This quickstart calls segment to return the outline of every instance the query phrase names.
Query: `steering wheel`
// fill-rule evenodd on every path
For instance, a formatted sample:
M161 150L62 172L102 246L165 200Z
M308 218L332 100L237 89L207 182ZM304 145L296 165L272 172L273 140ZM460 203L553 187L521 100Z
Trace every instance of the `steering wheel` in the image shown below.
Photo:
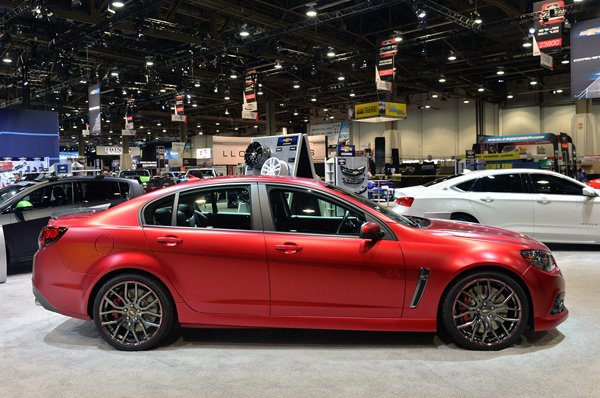
M196 226L199 227L204 227L208 226L208 219L206 215L201 211L197 209L194 209L194 217L196 222Z
M344 215L337 229L336 234L340 234L343 228L343 227L348 219L349 215L350 215L350 211L346 210Z

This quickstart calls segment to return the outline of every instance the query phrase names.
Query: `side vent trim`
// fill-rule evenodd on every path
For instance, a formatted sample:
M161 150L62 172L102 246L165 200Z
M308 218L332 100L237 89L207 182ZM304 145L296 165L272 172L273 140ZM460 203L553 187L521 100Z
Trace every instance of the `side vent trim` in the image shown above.
M415 308L418 306L425 291L430 274L430 270L428 268L422 267L420 269L419 276L410 306L411 309Z

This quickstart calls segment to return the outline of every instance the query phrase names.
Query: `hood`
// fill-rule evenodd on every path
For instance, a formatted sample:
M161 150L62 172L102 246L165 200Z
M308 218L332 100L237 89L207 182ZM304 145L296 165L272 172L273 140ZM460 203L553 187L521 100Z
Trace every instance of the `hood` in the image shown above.
M541 250L549 250L543 243L539 242L525 234L505 229L473 223L465 222L434 219L430 219L431 224L423 229L440 236L455 236L464 239L468 239L492 242L500 242L525 245L532 248L537 248Z

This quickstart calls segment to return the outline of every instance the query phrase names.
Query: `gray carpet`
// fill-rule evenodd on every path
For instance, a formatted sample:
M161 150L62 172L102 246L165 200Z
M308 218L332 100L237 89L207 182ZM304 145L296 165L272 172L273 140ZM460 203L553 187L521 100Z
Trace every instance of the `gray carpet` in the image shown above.
M170 345L151 352L129 353L115 351L101 340L92 323L75 320L52 313L34 305L30 284L30 275L9 276L8 283L0 285L0 397L259 397L480 397L600 397L600 310L600 251L585 252L557 252L556 257L567 279L567 303L572 316L556 330L530 337L517 346L494 353L466 351L443 343L433 334L270 330L199 330L185 331L182 338Z

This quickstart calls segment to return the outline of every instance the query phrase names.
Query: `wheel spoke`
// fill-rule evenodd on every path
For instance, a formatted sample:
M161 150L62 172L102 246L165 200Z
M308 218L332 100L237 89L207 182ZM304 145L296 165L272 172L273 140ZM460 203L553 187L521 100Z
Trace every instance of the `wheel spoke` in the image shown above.
M101 322L101 325L108 325L115 324L119 322L118 320L115 320L111 321Z
M157 313L154 313L150 311L142 311L138 314L141 315L148 315L153 316L159 318L161 317L161 315Z
M113 301L108 298L106 298L105 301L111 305L114 309L120 310L124 309L124 306L120 306L116 305Z
M454 319L457 319L467 315L473 314L476 312L472 310L471 311L470 307L466 307L469 308L469 311L464 312L460 314L454 316Z
M124 318L123 320L122 318L121 320L115 328L111 336L114 340L117 334L120 328L125 322Z
M143 306L138 307L142 310L146 310L150 307L157 302L158 302L158 298L155 299L149 304L145 306L141 307Z
M129 303L129 300L123 297L113 288L108 291L113 294L123 302L124 304Z
M159 326L161 325L156 323L150 322L142 318L142 320L146 325L151 326L157 328L161 327Z
M124 343L126 339L129 334L130 330L129 328L126 328L126 332L121 338L121 342Z

